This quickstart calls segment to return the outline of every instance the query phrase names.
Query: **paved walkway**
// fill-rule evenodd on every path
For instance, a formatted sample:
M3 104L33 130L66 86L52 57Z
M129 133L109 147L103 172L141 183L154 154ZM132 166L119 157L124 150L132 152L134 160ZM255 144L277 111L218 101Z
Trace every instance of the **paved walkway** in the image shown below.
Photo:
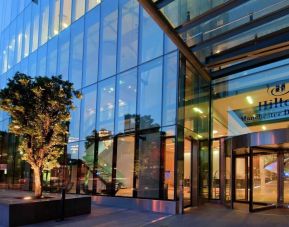
M243 209L239 210L231 210L226 208L221 205L213 204L207 204L197 208L191 208L186 210L184 215L170 215L138 211L119 208L115 208L104 206L99 206L93 205L91 214L66 219L65 221L61 222L52 221L29 226L64 226L87 227L91 226L110 227L119 227L117 226L126 227L134 226L138 227L140 226L179 227L193 226L196 227L224 227L235 226L239 227L256 226L268 227L289 226L289 210L286 209L266 211L257 213L250 213L246 210Z

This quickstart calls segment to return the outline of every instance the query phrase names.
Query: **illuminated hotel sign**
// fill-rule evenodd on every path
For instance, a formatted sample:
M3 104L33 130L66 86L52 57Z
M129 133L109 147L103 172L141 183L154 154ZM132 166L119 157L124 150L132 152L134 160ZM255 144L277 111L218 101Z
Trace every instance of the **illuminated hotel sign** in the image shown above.
M283 95L289 94L289 90L286 90L286 86L284 82L283 84L279 84L273 87L268 87L267 91L269 95L274 96L274 98L269 100L263 101L259 101L259 102L257 107L235 110L228 112L234 112L243 123L248 126L258 125L262 123L271 123L288 120L289 118L289 99L282 97Z

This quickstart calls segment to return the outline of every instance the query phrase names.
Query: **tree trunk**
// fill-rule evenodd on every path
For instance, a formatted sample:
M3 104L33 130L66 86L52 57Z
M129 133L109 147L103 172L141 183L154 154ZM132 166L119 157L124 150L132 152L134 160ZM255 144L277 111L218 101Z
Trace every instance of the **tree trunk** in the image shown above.
M37 198L41 198L42 194L42 187L41 172L40 168L35 168L34 171L34 187L35 197Z

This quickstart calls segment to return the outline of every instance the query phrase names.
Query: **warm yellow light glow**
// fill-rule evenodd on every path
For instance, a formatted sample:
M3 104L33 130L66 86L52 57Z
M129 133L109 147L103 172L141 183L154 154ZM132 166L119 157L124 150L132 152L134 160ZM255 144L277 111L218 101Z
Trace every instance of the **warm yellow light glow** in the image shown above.
M198 134L197 137L199 138L203 138L203 136Z
M266 126L263 125L262 128L262 130L266 130L267 129Z
M55 36L56 35L58 34L58 30L55 29L54 32Z
M217 130L213 130L213 134L217 134L219 132Z
M200 108L196 107L193 108L194 111L202 114L203 112Z
M25 200L31 200L33 198L31 196L27 196L22 198Z
M251 96L247 96L246 98L248 103L250 104L254 104L252 103L254 102Z
M68 27L68 23L67 25L64 21L62 24L63 28L67 28Z

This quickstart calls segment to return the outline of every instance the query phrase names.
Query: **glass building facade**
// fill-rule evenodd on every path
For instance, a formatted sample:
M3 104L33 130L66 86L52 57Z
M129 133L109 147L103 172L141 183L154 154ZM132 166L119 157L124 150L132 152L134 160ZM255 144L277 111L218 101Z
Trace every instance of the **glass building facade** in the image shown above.
M60 168L43 173L44 190L58 193L64 184L69 193L88 194L96 196L126 197L173 202L183 198L183 207L194 206L209 200L219 200L225 205L231 207L238 202L248 203L251 211L270 206L289 204L289 185L287 166L289 143L287 136L289 111L287 107L288 95L288 17L288 0L264 1L226 0L210 1L188 0L20 0L8 0L0 3L0 88L4 88L8 80L18 71L33 76L43 76L62 75L63 79L71 81L83 95L82 100L74 99L76 109L71 112L68 143ZM18 139L8 133L9 116L4 112L0 112L0 188L28 190L33 190L33 176L29 166L21 160L21 154L17 150Z

